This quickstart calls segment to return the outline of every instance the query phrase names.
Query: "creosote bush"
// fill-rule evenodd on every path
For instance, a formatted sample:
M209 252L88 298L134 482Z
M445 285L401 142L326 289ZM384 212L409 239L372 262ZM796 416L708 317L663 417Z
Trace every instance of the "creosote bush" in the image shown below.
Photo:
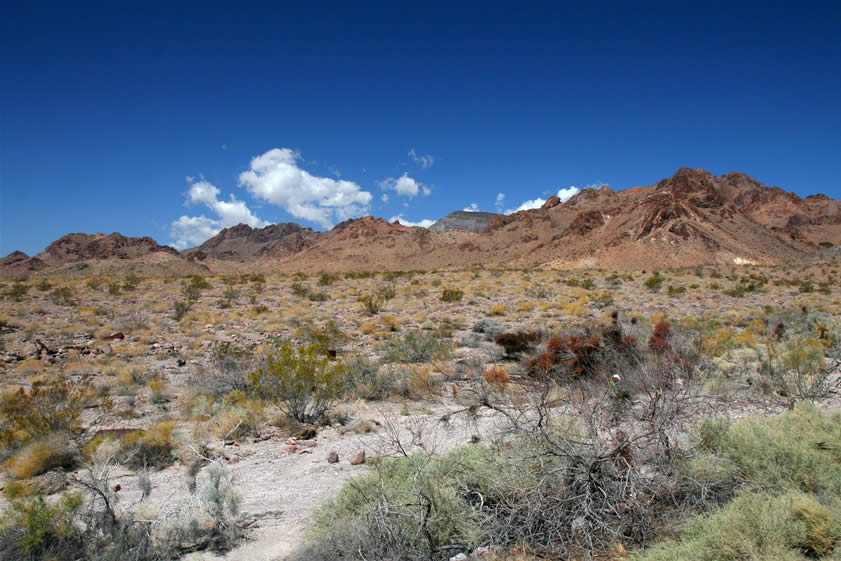
M412 330L400 335L395 335L388 339L382 346L383 354L383 361L387 363L420 363L444 356L449 350L449 343L436 333L419 330Z
M320 344L297 346L290 341L276 341L266 356L266 364L251 375L250 390L263 398L276 402L287 415L302 423L315 423L321 421L336 399L341 395L346 368L341 362L331 358Z
M85 403L85 397L82 391L64 382L46 382L36 381L28 391L22 388L15 392L9 392L0 396L0 442L7 450L29 440L44 437L52 433L72 433L78 429L78 421Z
M448 303L461 301L465 293L461 289L455 288L448 288L443 291L441 295L440 300Z

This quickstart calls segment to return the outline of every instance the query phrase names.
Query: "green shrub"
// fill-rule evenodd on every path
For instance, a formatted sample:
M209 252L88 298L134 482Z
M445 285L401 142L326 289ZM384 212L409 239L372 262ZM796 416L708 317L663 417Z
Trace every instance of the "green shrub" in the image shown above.
M173 305L174 319L179 322L190 310L192 307L192 300L188 299L184 300L176 301Z
M18 479L27 479L47 472L55 468L74 468L78 459L76 451L69 443L69 433L52 433L44 437L29 442L11 456L4 464L4 468Z
M365 294L358 297L358 302L362 303L365 310L369 315L376 315L382 308L385 302L381 296L372 294Z
M596 286L595 282L590 278L584 278L580 283L580 287L587 290L591 290L595 288Z
M17 301L21 301L26 294L29 288L29 286L21 282L17 281L4 293L7 299Z
M13 501L4 516L0 536L0 554L4 554L5 559L37 560L60 559L77 559L84 558L84 538L74 524L74 518L82 505L82 496L77 493L65 493L57 503L51 504L40 496Z
M127 291L132 291L136 289L142 280L142 279L133 273L130 273L125 277L123 285L123 289Z
M680 542L662 544L654 547L645 555L636 558L648 561L708 561L733 560L800 560L805 556L815 558L832 553L841 536L841 505L836 498L830 506L822 505L814 496L792 491L781 496L770 494L748 492L740 495L721 511L711 515L698 517L688 522L682 530Z
M328 286L332 284L339 279L338 275L324 272L319 278L318 282L319 286Z
M658 271L654 271L656 272L644 282L645 286L652 291L659 291L663 284L665 280Z
M733 423L724 423L720 421L707 421L701 425L701 449L710 453L728 467L737 479L767 491L780 491L789 489L813 493L828 493L841 498L841 413L823 414L811 404L805 401L797 404L794 409L778 416L762 419L746 418Z
M344 380L345 394L355 398L376 401L387 399L389 395L403 388L406 382L406 377L394 372L390 372L386 374L380 374L380 363L362 357L349 360L346 365L347 371Z
M277 341L266 357L266 365L251 375L251 390L262 397L276 402L285 413L299 422L310 423L320 421L342 392L345 367L325 354L325 349L319 344L296 346L290 341Z
M317 302L324 302L329 300L329 295L324 292L311 291L307 293L307 297L310 301Z
M61 433L69 433L78 430L78 421L85 403L83 391L64 382L46 382L36 381L28 391L22 388L15 392L9 392L0 396L0 419L4 420L0 425L3 429L0 435L4 444L9 445L18 440L28 440L42 437L54 432Z
M453 288L448 288L443 291L441 295L440 300L444 302L454 302L461 301L465 293L461 289Z
M344 538L354 543L353 552L362 545L359 540L369 532L377 533L376 527L388 528L386 534L403 536L403 543L392 543L392 555L402 551L401 559L433 558L435 546L454 544L479 544L484 536L482 525L484 517L479 509L474 506L473 500L483 495L491 500L495 462L491 451L483 446L469 445L440 456L427 457L421 454L410 458L376 457L372 462L374 472L344 486L333 501L321 509L316 522L315 541L321 543L319 559L337 558L338 550L329 551L331 543L336 548L336 528L343 529ZM368 552L376 546L372 543L365 543ZM300 558L307 558L313 552L305 552Z
M418 363L425 362L445 354L448 349L448 344L435 333L413 330L400 335L396 335L387 340L382 347L384 353L383 360L387 363Z
M306 297L309 293L309 289L300 282L294 282L290 285L290 289L293 294L300 297Z
M377 292L378 297L382 299L383 301L387 302L391 300L396 294L395 288L393 284L389 284L380 288Z
M50 295L51 300L56 304L61 305L66 305L68 306L73 305L73 290L69 287L58 287L51 292Z

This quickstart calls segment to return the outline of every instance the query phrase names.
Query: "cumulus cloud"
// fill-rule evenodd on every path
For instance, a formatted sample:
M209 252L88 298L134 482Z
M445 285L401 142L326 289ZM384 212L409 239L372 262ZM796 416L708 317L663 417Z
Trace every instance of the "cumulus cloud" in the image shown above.
M561 201L561 202L565 202L577 194L582 190L575 186L571 186L566 189L560 189L557 194Z
M503 212L507 215L519 211L536 209L541 207L546 203L546 199L537 198L523 202L520 206L515 209L508 209ZM581 192L581 189L575 186L569 186L571 187L558 189L557 195L562 203L566 202L575 195ZM501 193L497 197L497 210L502 208L505 195ZM584 188L600 188L605 184L590 184Z
M505 194L503 193L498 193L496 199L495 203L495 207L498 212L502 213L504 208Z
M541 208L546 201L546 199L536 198L538 199L528 200L522 203L520 206L515 209L508 209L503 212L507 215L517 212L527 210L531 210Z
M379 182L380 189L394 191L399 195L405 196L412 198L418 195L418 193L422 193L427 197L431 192L430 188L404 173L400 178L388 178Z
M416 164L420 165L424 169L431 167L435 162L435 158L431 155L418 155L413 148L409 150L408 154Z
M399 214L390 218L389 222L399 221L402 225L411 227L415 226L419 227L428 228L433 225L437 221L428 219L423 219L417 222L409 221L404 218L403 214Z
M182 216L177 220L171 223L170 236L174 241L171 245L179 250L199 245L219 232L221 228L218 221L206 217L202 215L197 217Z
M209 238L215 235L223 228L243 223L253 227L264 227L270 223L258 218L247 206L245 202L238 200L232 194L229 201L219 200L220 189L203 178L197 181L188 176L187 181L191 184L188 193L187 204L202 204L215 213L218 218L209 218L203 215L199 216L182 216L171 224L170 236L174 241L173 246L180 249L200 244Z
M480 210L477 204L476 202L472 203L467 207L463 209L464 211L469 212L479 212Z
M355 182L315 176L297 166L300 154L287 148L275 148L253 158L250 164L250 169L240 174L239 181L253 196L279 206L295 217L317 223L326 228L332 227L334 219L340 221L366 213L372 198L371 193L363 190Z

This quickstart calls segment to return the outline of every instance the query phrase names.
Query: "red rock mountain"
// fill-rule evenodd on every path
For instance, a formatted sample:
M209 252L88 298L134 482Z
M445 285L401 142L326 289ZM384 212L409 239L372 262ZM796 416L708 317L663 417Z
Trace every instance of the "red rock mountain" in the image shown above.
M0 272L5 276L28 273L68 264L90 260L120 259L127 260L139 258L153 253L160 252L177 255L177 251L168 246L162 246L149 237L127 237L117 233L107 235L100 233L92 235L80 233L72 233L64 236L51 244L42 252L33 257L27 257L23 252L14 252L0 262Z
M742 263L795 263L811 257L822 248L841 245L841 202L820 194L803 198L775 187L768 187L742 173L733 172L717 177L701 169L680 168L675 175L651 186L614 191L608 188L585 189L564 203L552 197L542 208L493 217L481 233L459 230L440 232L418 227L408 227L369 216L341 223L328 232L318 232L293 224L278 224L255 230L243 224L223 231L200 246L182 253L191 260L206 260L207 267L228 271L236 260L239 266L269 271L334 271L493 267L573 267L643 268ZM175 252L148 238L71 234L50 245L45 251L32 258L16 253L0 261L0 271L35 270L84 259L131 258L158 251Z
M298 253L315 243L323 234L293 223L272 224L264 228L253 228L244 224L225 229L199 246L186 250L182 254L191 259L203 260L209 257L222 260L245 260L259 257L282 258Z
M367 217L330 232L309 248L275 263L281 270L327 270L534 266L561 267L601 266L613 268L641 268L683 266L707 263L792 263L813 256L818 248L841 244L841 202L819 195L802 198L774 187L767 187L738 171L717 177L703 170L682 168L672 177L648 187L636 187L616 192L608 188L586 189L564 203L553 200L539 209L494 217L483 233L457 232L440 233L418 228L410 228Z

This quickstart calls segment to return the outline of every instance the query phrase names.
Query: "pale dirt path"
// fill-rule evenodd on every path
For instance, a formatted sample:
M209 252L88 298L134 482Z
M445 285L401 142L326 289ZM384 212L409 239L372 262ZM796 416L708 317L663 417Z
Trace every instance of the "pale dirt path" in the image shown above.
M382 427L378 432L359 435L328 429L319 434L311 454L288 454L283 451L287 439L278 437L263 441L227 447L224 453L234 461L228 464L237 491L242 498L241 513L246 518L259 519L247 533L247 539L229 553L221 556L208 552L195 552L183 558L189 561L282 561L304 542L317 508L335 495L345 482L369 472L365 465L355 466L349 464L349 458L362 447L370 456L386 449L389 431ZM423 404L428 407L425 413L399 416L390 411L368 410L364 417L384 422L387 417L398 427L401 441L411 443L412 437L409 428L423 423L423 445L440 452L468 443L476 435L486 441L500 424L499 416L485 414L473 422L458 418L446 425L438 422L442 414L456 407ZM179 464L151 475L153 489L149 502L163 510L188 499L184 467ZM136 476L127 475L113 480L121 484L120 503L124 507L133 505L140 499ZM338 464L328 464L327 457L329 450L336 450L341 458ZM199 485L201 489L203 473L199 473Z

